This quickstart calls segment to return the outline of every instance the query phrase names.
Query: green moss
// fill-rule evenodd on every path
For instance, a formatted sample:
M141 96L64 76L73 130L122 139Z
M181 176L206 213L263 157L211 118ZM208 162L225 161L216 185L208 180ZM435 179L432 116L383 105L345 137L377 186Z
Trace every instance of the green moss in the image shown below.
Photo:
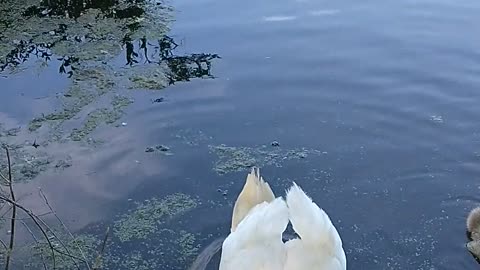
M124 215L118 220L114 226L114 234L123 242L135 239L145 239L152 233L156 231L161 223L173 217L184 213L191 210L197 206L197 201L189 196L181 193L170 195L161 200L155 198L141 203L137 203L136 209Z

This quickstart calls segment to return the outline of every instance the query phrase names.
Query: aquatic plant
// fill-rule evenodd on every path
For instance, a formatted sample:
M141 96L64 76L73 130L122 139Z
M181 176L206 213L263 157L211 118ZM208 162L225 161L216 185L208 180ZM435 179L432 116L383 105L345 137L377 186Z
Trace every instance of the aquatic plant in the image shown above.
M283 162L290 160L306 159L310 154L319 155L323 153L317 150L301 148L295 149L283 149L279 147L270 147L265 145L258 147L241 147L227 146L222 144L217 146L211 145L209 147L211 152L217 155L218 159L215 163L213 169L219 174L225 174L227 173L241 171L249 169L254 166L258 166L262 167L269 166L274 166L281 167Z
M121 216L114 226L114 235L124 242L134 239L146 239L151 233L155 232L161 223L168 219L186 212L196 207L197 205L197 201L186 194L176 193L178 194L169 195L163 199L154 198L137 204L134 210Z

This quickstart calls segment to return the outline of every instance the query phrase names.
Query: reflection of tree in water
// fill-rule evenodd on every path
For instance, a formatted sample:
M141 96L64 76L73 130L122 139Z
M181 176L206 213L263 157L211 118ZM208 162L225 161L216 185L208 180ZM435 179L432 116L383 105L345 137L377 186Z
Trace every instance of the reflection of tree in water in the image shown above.
M178 81L188 81L192 78L215 78L211 73L211 62L213 59L220 58L217 54L208 54L202 53L200 54L193 54L185 56L172 56L165 59L170 70L167 76L169 80L169 84L173 84Z
M145 14L146 0L42 0L36 5L26 7L20 14L26 18L33 17L47 17L61 16L77 18L88 9L100 10L104 17L112 17L120 19L127 19L127 24L125 27L125 31L135 32L131 28L131 23L128 19L139 17ZM0 31L0 42L4 43L9 45L13 43L13 48L0 59L0 72L2 72L8 67L14 68L30 59L33 55L47 62L51 60L52 53L51 49L60 43L66 41L71 43L96 42L96 36L90 34L69 36L67 31L69 27L64 23L59 23L57 28L49 31L39 32L37 35L41 36L52 37L47 39L49 43L34 41L34 37L18 41L16 40L10 41ZM59 72L72 76L75 68L72 64L78 62L78 58L64 55L57 60L61 61L60 65ZM16 2L2 3L0 0L0 26L6 28L11 27L15 22L15 17L9 18L4 16L9 4L13 4ZM127 49L134 55L133 46ZM98 21L103 19L97 16ZM75 44L71 44L68 46L75 46ZM98 51L99 55L103 52ZM160 2L155 4L159 6Z
M98 9L105 13L108 17L127 18L138 17L144 14L144 10L137 5L146 1L142 0L123 0L125 1L117 0L42 0L39 6L34 5L25 10L24 15L29 16L37 16L41 17L48 16L64 16L72 18L79 18L86 9ZM122 9L119 5L123 5Z
M5 70L8 66L15 67L25 62L29 59L31 55L41 58L47 61L51 60L52 55L50 51L52 44L40 43L42 44L32 44L31 42L21 41L17 41L14 49L13 49L7 54L3 63L0 62L0 72Z
M172 52L179 46L172 37L164 36L162 39L158 40L158 45L153 45L149 43L145 36L139 40L139 47L143 52L144 57L146 58L145 63L153 63L148 57L148 46L153 47L158 52L160 59L157 63L159 64L166 63L169 69L166 75L171 85L179 81L190 81L191 78L215 78L211 73L211 63L213 59L222 58L216 54L203 53L197 54L181 55L183 56L176 55ZM139 62L135 59L140 55L135 52L133 43L129 37L125 37L124 42L126 49L126 55L127 65L133 65L133 63L137 63Z
M169 80L169 84L173 84L178 81L188 81L192 78L215 78L211 73L211 63L213 59L221 58L216 54L206 54L208 53L193 54L182 56L177 56L172 53L178 46L171 37L165 36L163 39L159 40L159 45L161 61L166 61L169 68L169 73L166 75Z
M144 56L145 64L161 64L169 68L166 75L170 85L180 81L188 81L192 78L215 78L211 73L211 63L213 59L221 58L217 55L204 53L184 55L177 55L173 52L179 46L172 37L164 36L151 45L146 36L134 39L130 38L136 31L131 29L132 24L139 23L128 19L122 31L127 32L121 42L125 47L127 66L139 63L137 59L140 52ZM143 0L41 0L38 5L26 7L22 12L23 16L30 17L34 16L38 17L63 16L77 18L88 9L100 10L103 17L114 17L120 19L140 17L144 15L147 1ZM89 33L85 34L80 34L69 30L70 26L65 23L59 23L57 28L37 34L49 37L49 43L40 43L32 38L16 42L13 49L0 61L0 73L8 67L15 67L27 61L33 55L48 62L51 58L55 46L63 42L68 42L69 46L75 46L76 43L81 44L85 42L97 42L99 38ZM59 73L67 74L70 78L75 70L74 64L82 60L74 56L72 55L59 55ZM91 52L90 55L100 55L105 53L98 49L98 51ZM147 51L152 48L154 53L150 59ZM14 23L5 21L0 18L1 24ZM0 42L4 38L0 32ZM97 19L102 19L97 15ZM120 42L116 40L111 42ZM158 6L160 2L155 4Z

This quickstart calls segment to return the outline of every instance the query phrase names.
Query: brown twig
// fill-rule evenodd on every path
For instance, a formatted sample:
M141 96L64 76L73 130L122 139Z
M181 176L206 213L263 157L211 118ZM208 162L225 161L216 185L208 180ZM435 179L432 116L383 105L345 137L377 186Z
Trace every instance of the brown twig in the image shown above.
M71 232L62 220L61 220L53 209L48 200L46 196L43 192L41 188L39 188L39 192L40 194L43 198L46 204L58 221L73 240L75 240L75 238ZM87 259L83 251L79 245L74 241L75 244L80 253L83 258L82 260L86 265L88 270L90 270L91 269ZM64 247L67 251L68 255L72 257L73 259L73 255L71 255L69 251L66 247ZM75 261L75 264L79 270L79 266L78 266Z
M53 212L48 212L44 213L36 215L38 217L40 217L48 215L53 214ZM2 219L9 213L12 208L9 209L9 210L4 213L0 216L0 219ZM31 218L16 218L16 220L28 220Z
M4 241L0 239L0 242L5 249L6 251L8 248Z
M75 258L70 252L70 251L63 241L62 241L60 237L58 237L56 233L51 229L45 221L39 218L38 217L38 221L45 226L45 227L53 236L60 244L65 250L68 255L69 258L73 260L72 261L77 269L80 270L80 268L74 258ZM52 247L55 251L56 249Z
M11 255L13 251L15 234L16 216L17 207L13 203L12 205L12 214L10 224L10 239L8 248L6 256L5 269L5 270L9 270L11 258ZM6 156L7 154L8 172L8 184L10 193L10 197L13 202L16 202L15 196L13 188L12 177L11 165L10 154L8 149L9 148L5 146Z
M39 242L36 236L35 235L24 221L22 221L24 220L20 221L31 235L37 245L39 244ZM44 269L46 270L48 269L46 265L44 257L42 253L40 253L40 255Z
M109 235L110 227L107 227L107 228L104 239L102 243L101 249L100 250L97 256L92 270L100 270L101 268L101 260L103 256L105 248Z
M85 262L87 261L83 261L85 260L81 258L67 253L60 250L54 247L54 250L58 253L62 255L66 256L70 258L79 260L80 261Z
M48 235L45 230L38 221L39 220L43 222L44 224L43 220L37 217L29 210L23 206L14 201L13 201L9 198L1 196L0 195L0 200L11 204L16 206L19 210L20 209L26 213L40 230L45 239L46 239L49 246L52 254L53 270L57 269L56 268L56 262L54 248L52 243L50 240Z

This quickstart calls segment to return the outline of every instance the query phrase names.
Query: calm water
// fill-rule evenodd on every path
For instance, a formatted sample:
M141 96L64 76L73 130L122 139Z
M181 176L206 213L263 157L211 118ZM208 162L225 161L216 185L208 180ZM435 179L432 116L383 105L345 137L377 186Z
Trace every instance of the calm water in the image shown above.
M229 229L231 203L242 186L247 171L218 175L212 169L216 157L209 150L208 145L219 145L258 147L276 140L286 149L300 148L317 149L325 153L299 161L286 161L282 167L270 166L263 168L263 174L279 196L293 179L300 184L331 217L343 240L350 269L477 269L478 265L465 248L465 220L467 212L480 201L480 106L480 36L478 32L480 3L472 0L460 1L323 1L306 0L256 1L178 0L173 3L176 13L171 35L182 41L180 51L218 53L221 57L212 68L215 79L178 83L161 92L138 92L125 120L129 125L112 137L110 131L99 132L98 136L111 138L110 147L100 153L87 155L71 175L82 171L83 178L80 184L71 180L50 190L49 195L57 205L85 203L74 215L79 227L121 210L127 198L145 199L178 191L195 195L204 201L225 202L214 209L206 203L188 216L190 229L201 234L226 235ZM171 145L175 155L167 158L145 155L143 147L159 143ZM199 142L193 146L177 143L172 134L187 133ZM67 190L78 190L76 203L64 198ZM166 102L151 106L150 98L164 96ZM224 199L217 188L228 189L229 193ZM98 171L94 178L83 173L87 171ZM63 214L70 216L66 205ZM141 165L132 164L137 159Z
M215 141L232 145L260 145L277 139L285 147L305 146L329 152L320 158L309 160L308 164L290 164L280 168L264 168L264 174L278 194L284 190L273 180L277 178L296 179L330 215L339 228L346 250L349 269L477 269L478 265L465 250L464 220L467 211L479 201L479 163L480 136L478 123L480 92L480 36L475 34L479 21L480 4L473 1L336 1L211 1L177 1L178 14L174 32L184 36L188 50L215 51L224 58L215 67L216 80L172 87L170 93L176 104L160 108L151 117L158 120L167 113L181 125L198 127L213 137ZM180 166L178 174L193 177L209 166L200 161L205 153L198 152L188 161L195 165L195 170L182 171ZM201 192L207 193L210 185L232 180L232 176L200 179ZM316 170L329 172L320 176L318 182L307 179ZM216 224L209 224L206 230L219 225L226 227L227 218L217 218ZM236 191L240 189L242 182L237 180L231 189ZM162 129L152 129L151 133L162 134Z

